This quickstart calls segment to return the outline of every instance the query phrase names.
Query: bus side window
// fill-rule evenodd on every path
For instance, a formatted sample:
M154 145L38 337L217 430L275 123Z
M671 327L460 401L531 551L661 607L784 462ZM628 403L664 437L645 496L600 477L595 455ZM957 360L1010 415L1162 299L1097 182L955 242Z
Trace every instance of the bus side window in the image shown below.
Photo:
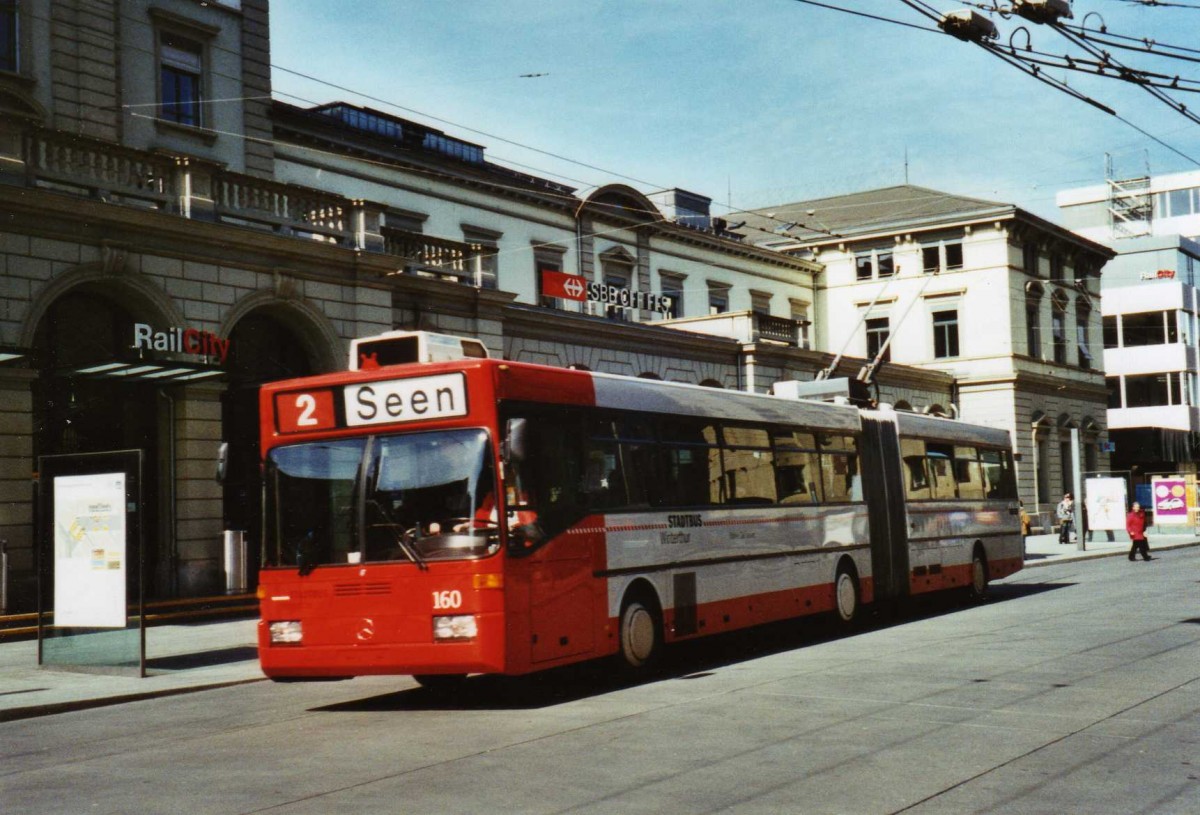
M700 507L708 504L708 481L707 448L699 446L664 446L664 457L665 477L659 480L659 501L661 506Z
M927 450L927 458L933 489L933 498L944 500L954 499L957 495L957 486L953 470L953 445L929 442L926 446Z
M773 454L770 448L770 436L764 428L725 426L723 432L725 446L722 451L725 480L726 504L772 505L776 502L776 489Z
M1011 460L1007 451L985 449L980 451L982 471L986 497L997 499L1012 499L1016 498L1015 482L1013 478Z
M836 434L822 434L819 438L821 449L821 467L824 497L827 502L844 503L855 499L854 495L857 470L856 439L851 436Z
M984 499L984 488L981 469L977 451L975 447L967 446L956 446L954 450L954 470L959 492L959 497L965 499Z
M926 464L925 445L923 441L915 439L901 439L900 444L905 473L906 496L908 500L924 500L932 497L929 475Z
M657 506L702 507L711 504L713 494L712 474L721 470L720 453L717 447L717 427L710 421L687 417L661 417L656 429L660 447L656 460L661 469L661 475L649 487L652 503Z
M787 505L810 503L820 503L822 499L820 485L820 460L814 433L791 429L783 429L774 431L773 442L776 450L775 465L779 503Z

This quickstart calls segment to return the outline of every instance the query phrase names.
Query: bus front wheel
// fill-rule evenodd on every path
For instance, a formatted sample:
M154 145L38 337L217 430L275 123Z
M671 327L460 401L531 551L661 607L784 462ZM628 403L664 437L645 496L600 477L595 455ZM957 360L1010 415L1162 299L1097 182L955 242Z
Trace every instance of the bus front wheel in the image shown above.
M631 669L644 669L655 661L661 649L661 626L654 606L639 596L626 600L623 606L620 621L620 656L625 666Z

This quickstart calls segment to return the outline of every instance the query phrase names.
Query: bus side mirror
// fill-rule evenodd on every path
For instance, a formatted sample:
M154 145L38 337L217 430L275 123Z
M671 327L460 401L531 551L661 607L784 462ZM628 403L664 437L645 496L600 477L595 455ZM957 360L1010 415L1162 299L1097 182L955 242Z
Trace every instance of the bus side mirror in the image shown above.
M525 461L527 453L527 420L523 418L516 418L508 420L506 427L505 450L505 461L513 463L519 463Z
M215 476L215 481L219 484L224 484L226 479L228 467L229 447L228 442L221 442L218 449Z

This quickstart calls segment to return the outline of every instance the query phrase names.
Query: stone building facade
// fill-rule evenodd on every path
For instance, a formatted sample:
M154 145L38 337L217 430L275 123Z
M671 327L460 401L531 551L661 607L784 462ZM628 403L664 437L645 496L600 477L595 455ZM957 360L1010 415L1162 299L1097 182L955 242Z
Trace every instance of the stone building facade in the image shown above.
M1020 497L1032 511L1046 513L1073 484L1071 433L1078 430L1082 471L1107 470L1104 378L1099 299L1100 270L1113 255L1110 249L1013 206L908 185L767 208L747 218L747 236L768 235L780 221L790 228L763 241L763 245L820 262L826 269L815 287L816 341L819 347L951 375L954 384L948 412L963 419L1009 430L1017 456Z

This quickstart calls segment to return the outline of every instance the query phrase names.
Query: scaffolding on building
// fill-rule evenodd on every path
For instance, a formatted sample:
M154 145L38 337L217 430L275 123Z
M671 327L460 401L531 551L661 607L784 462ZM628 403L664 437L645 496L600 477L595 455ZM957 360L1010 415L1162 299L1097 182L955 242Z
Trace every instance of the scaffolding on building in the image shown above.
M1111 233L1114 239L1135 238L1152 234L1153 209L1150 177L1148 171L1146 175L1132 178L1120 179L1114 178L1111 155L1106 155L1106 177L1109 195L1108 208Z

